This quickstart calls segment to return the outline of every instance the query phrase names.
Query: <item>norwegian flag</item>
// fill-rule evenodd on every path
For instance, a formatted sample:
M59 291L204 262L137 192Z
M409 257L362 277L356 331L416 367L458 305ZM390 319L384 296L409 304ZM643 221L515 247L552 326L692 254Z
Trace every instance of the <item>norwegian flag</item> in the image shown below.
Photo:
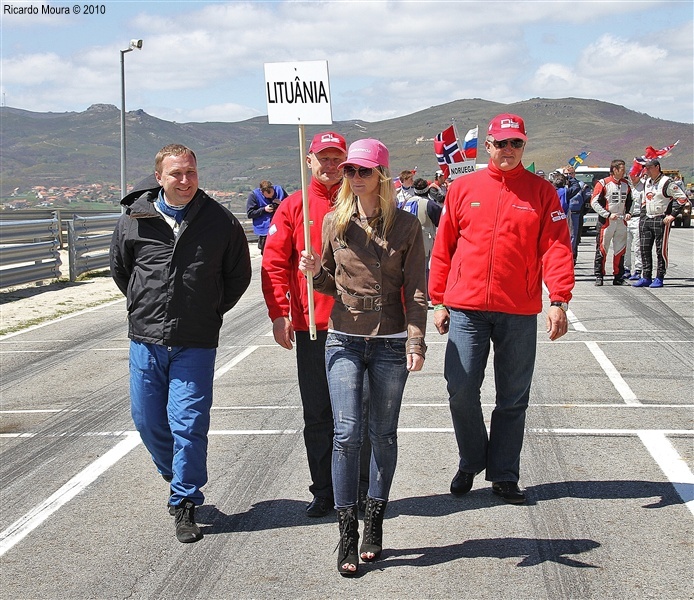
M644 154L641 157L635 158L629 174L634 177L640 177L644 169L645 163L649 160L657 158L658 159L668 157L673 148L678 144L680 140L677 140L676 142L659 150L657 150L651 146L646 147Z
M469 130L466 135L464 139L463 146L463 152L465 159L476 159L477 155L478 139L478 127Z
M464 161L464 157L461 151L455 132L454 128L452 125L440 133L436 135L434 142L434 151L436 155L438 163L446 178L449 176L450 172L448 165L450 164L459 163Z

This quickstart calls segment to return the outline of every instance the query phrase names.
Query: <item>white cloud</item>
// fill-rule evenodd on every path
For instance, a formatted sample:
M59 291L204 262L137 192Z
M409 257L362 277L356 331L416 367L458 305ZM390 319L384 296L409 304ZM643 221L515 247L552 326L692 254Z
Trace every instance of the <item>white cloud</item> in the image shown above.
M143 50L126 54L127 108L142 108L156 116L179 121L236 120L266 113L262 64L268 62L328 59L335 120L358 119L370 121L394 117L458 99L477 97L500 102L513 102L533 97L584 97L609 101L664 118L692 121L692 21L667 29L623 26L623 19L633 15L646 22L679 5L659 2L573 2L569 18L557 2L279 2L175 3L165 12L160 3L132 3L140 13L127 19L128 38L120 31L105 31L98 45L62 51L58 47L48 52L39 48L30 53L15 39L3 42L2 85L9 105L36 110L81 110L94 103L120 104L119 51L131 36L144 38ZM500 19L514 27L498 27ZM565 32L573 35L570 47ZM21 45L25 53L12 52Z
M627 106L631 109L668 119L692 121L692 101L694 94L691 75L692 69L692 39L684 27L661 35L644 34L630 39L624 39L612 34L605 34L584 48L574 65L546 63L539 66L527 83L526 89L530 94L534 90L541 90L544 97L566 97L570 96L599 99Z
M179 110L172 110L163 106L157 110L157 116L162 119L171 121L186 122L232 122L245 120L265 114L253 108L232 103L205 106L185 111Z

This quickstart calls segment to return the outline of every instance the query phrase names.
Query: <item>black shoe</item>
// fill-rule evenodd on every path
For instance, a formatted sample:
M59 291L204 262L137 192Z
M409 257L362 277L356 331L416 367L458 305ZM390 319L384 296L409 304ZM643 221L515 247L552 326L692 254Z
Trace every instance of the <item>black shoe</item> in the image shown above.
M512 504L525 504L526 498L523 492L521 492L516 482L506 481L492 483L492 489L493 493L501 497L506 502Z
M627 285L627 283L623 277L618 277L618 276L614 278L612 283L614 286Z
M595 281L594 285L600 287L598 286L603 286L603 277L601 276L597 276Z
M179 542L186 543L192 543L202 539L203 535L200 529L195 522L194 511L195 513L195 505L191 500L184 498L180 504L175 507L175 526L176 536Z
M458 496L466 494L471 490L476 473L469 473L458 470L450 485L450 490L451 494Z
M334 510L334 502L332 498L315 496L306 509L306 514L308 517L317 518L324 517Z
M387 501L373 499L368 497L365 511L363 541L359 551L361 559L366 562L370 562L378 560L381 556L383 543L383 519Z
M367 499L368 493L368 488L366 489L359 488L358 493L358 497L357 506L360 513L364 514L366 510Z
M345 509L341 509L337 511L340 535L340 539L336 550L338 550L337 565L337 569L340 574L345 577L351 577L357 574L359 559L357 548L359 538L358 525L358 519L356 506L351 506ZM355 569L350 569L351 565Z

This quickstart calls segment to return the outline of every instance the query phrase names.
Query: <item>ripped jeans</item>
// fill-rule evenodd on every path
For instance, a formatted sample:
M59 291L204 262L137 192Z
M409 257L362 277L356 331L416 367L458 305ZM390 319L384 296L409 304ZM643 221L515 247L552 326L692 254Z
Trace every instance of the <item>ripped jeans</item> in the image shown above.
M388 500L397 461L397 427L404 388L408 375L405 348L406 338L367 338L328 332L326 344L326 365L334 422L334 434L332 458L332 473L335 508L340 509L355 505L358 497L360 450L364 433L362 427L363 377L368 377L369 402L368 435L372 445L368 495L377 500Z

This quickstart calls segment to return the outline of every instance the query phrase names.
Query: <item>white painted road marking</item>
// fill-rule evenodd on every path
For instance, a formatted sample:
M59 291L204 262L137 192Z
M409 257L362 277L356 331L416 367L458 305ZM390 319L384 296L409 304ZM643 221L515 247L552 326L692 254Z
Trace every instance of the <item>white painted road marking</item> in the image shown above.
M71 479L46 500L38 505L12 524L0 534L0 557L35 529L51 515L82 491L102 474L141 443L139 434L130 431L122 441Z

